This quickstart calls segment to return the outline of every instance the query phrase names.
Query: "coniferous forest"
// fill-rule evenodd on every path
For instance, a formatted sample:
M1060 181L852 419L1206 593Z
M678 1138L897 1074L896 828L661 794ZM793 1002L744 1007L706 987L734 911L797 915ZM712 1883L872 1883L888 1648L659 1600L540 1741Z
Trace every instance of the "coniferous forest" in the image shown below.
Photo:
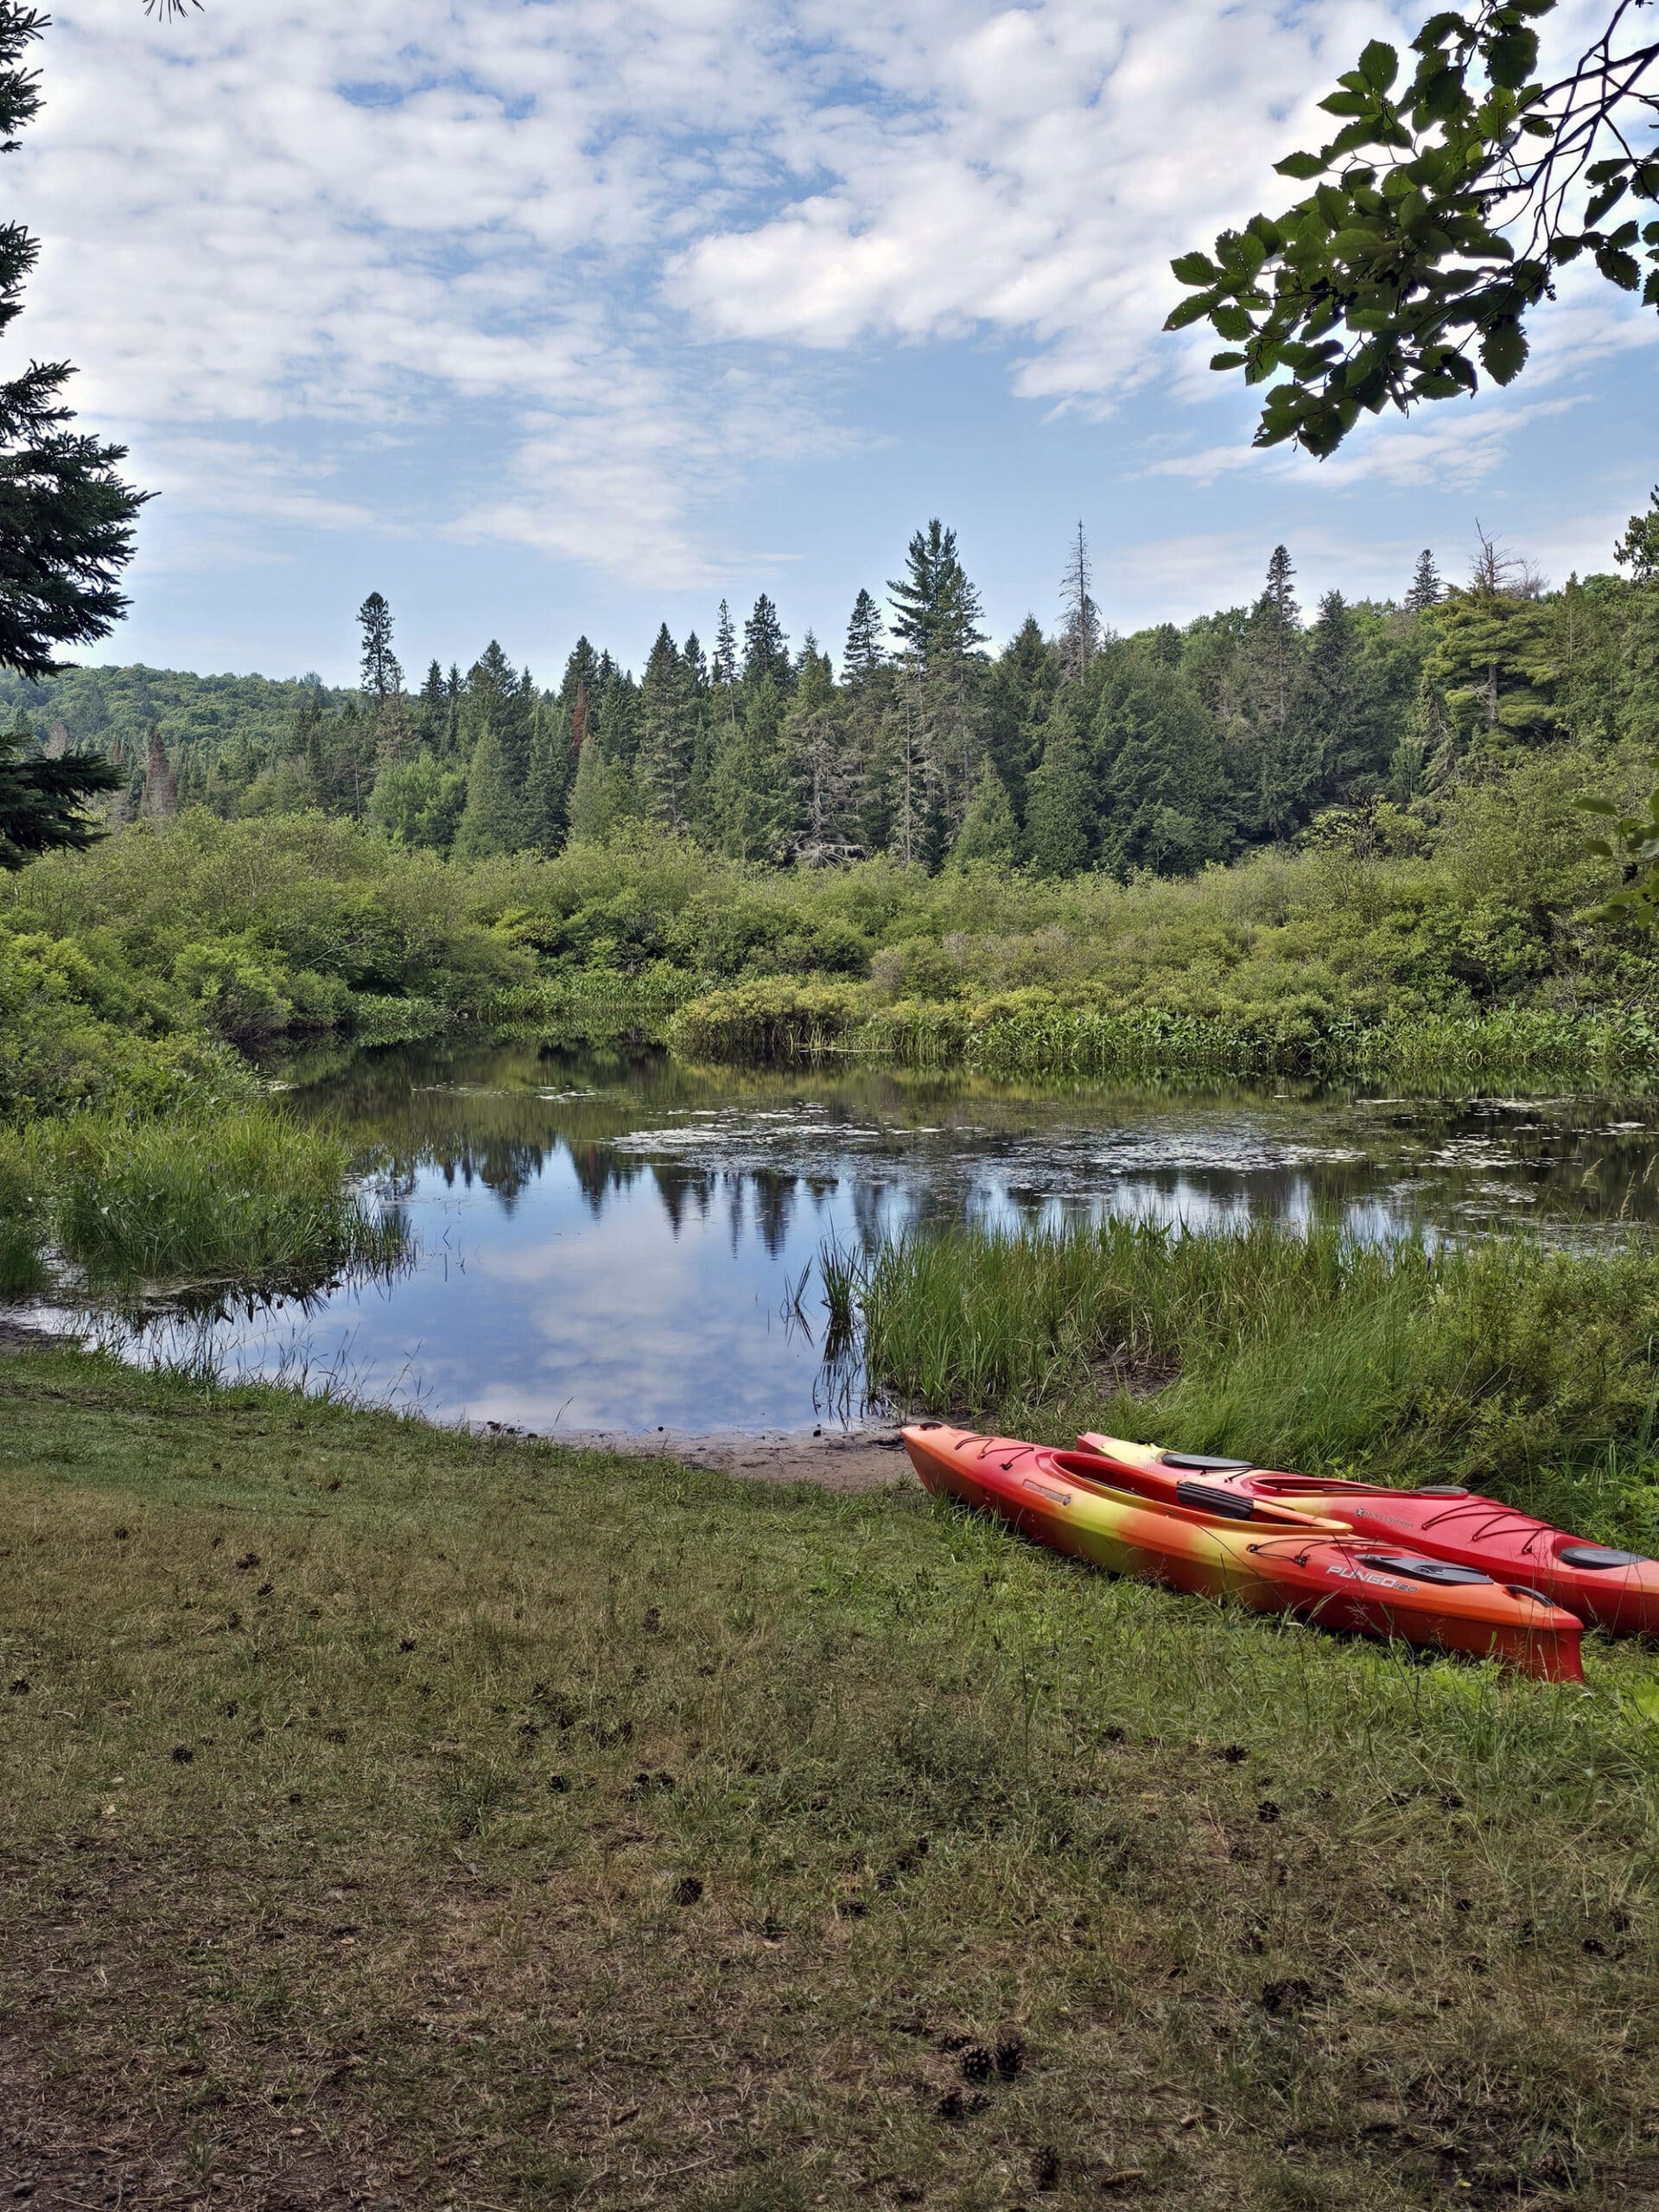
M200 806L226 818L321 811L368 823L397 845L469 859L604 840L643 820L741 862L817 868L884 855L927 870L982 861L1052 880L1088 871L1179 876L1309 834L1412 847L1449 793L1560 747L1651 749L1659 741L1659 493L1596 574L1553 588L1526 560L1483 537L1457 562L1425 550L1393 601L1351 600L1335 587L1304 605L1292 551L1273 548L1253 602L1122 635L1103 617L1082 527L1072 543L1056 620L1031 616L995 651L956 532L936 520L916 532L886 593L860 590L836 650L808 632L797 641L765 593L740 622L722 601L705 637L659 632L639 671L582 636L550 684L491 640L467 670L432 660L418 682L406 679L391 609L378 592L362 604L360 684L183 676L138 667L79 667L44 681L5 677L0 693L22 746L102 753L123 775L111 823Z

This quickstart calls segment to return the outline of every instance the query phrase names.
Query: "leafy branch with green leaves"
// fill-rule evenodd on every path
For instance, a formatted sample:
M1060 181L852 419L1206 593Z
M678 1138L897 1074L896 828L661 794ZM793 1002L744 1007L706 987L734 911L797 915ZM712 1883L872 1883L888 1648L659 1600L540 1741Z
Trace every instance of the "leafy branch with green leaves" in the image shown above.
M1498 385L1512 383L1529 358L1524 315L1554 293L1558 270L1587 255L1607 281L1659 308L1659 220L1642 221L1640 208L1659 201L1659 146L1634 143L1637 126L1659 119L1659 97L1641 88L1659 57L1659 41L1620 44L1645 0L1618 0L1604 32L1568 74L1548 85L1536 80L1540 22L1559 0L1483 0L1471 10L1435 13L1412 41L1416 67L1405 80L1396 48L1375 40L1321 105L1341 126L1319 152L1295 151L1276 164L1277 173L1314 186L1309 195L1274 219L1262 214L1172 264L1191 292L1165 325L1174 331L1206 321L1229 346L1211 365L1268 388L1255 443L1295 442L1321 458L1335 450L1362 414L1474 392L1484 372Z

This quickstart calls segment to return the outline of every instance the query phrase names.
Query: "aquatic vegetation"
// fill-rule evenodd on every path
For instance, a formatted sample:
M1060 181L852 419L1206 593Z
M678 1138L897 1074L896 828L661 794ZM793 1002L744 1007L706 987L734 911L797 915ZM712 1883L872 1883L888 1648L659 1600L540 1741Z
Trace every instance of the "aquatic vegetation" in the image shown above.
M1249 1454L1263 1464L1421 1481L1470 1480L1560 1516L1659 1548L1659 1255L1637 1247L1581 1255L1514 1236L1438 1249L1414 1240L1366 1246L1321 1228L1303 1233L1266 1224L1211 1234L1110 1219L1058 1228L928 1230L875 1248L856 1284L868 1384L899 1403L1051 1440L1089 1426L1192 1451Z
M1111 1008L1072 1006L1034 988L986 1000L903 1001L877 1007L857 985L776 980L706 992L681 1007L668 1028L670 1042L684 1055L740 1063L807 1064L842 1054L918 1068L961 1066L986 1075L1126 1077L1161 1073L1351 1076L1433 1084L1451 1080L1514 1083L1568 1075L1580 1083L1609 1083L1659 1067L1659 1035L1643 1007L1610 1014L1508 1007L1492 1011L1408 1014L1378 1024L1304 1005L1202 1014L1151 1006Z
M400 1216L370 1205L353 1187L353 1152L344 1138L270 1105L215 1114L190 1113L148 1120L87 1114L0 1135L0 1202L11 1225L9 1264L18 1287L34 1287L49 1252L73 1264L92 1287L115 1288L215 1279L251 1283L305 1278L346 1268L385 1266L401 1255L406 1235Z

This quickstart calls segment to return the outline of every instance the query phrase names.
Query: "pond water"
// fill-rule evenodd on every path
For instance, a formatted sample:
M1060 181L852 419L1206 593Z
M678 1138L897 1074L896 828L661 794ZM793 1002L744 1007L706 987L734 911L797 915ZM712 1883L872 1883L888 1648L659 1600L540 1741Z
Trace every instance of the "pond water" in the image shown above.
M917 1224L1045 1220L1103 1211L1205 1228L1263 1216L1294 1223L1330 1217L1362 1236L1478 1233L1523 1222L1550 1234L1595 1239L1659 1219L1659 1108L1587 1097L1430 1101L1278 1090L1012 1087L975 1077L839 1068L781 1073L690 1068L664 1058L431 1045L300 1063L288 1070L290 1101L382 1146L391 1164L373 1187L407 1214L416 1254L393 1281L344 1283L315 1297L150 1326L137 1352L156 1357L203 1338L228 1371L330 1381L373 1400L416 1403L438 1418L498 1421L542 1432L803 1429L853 1412L823 1382L817 1285L791 1302L826 1238L855 1246Z

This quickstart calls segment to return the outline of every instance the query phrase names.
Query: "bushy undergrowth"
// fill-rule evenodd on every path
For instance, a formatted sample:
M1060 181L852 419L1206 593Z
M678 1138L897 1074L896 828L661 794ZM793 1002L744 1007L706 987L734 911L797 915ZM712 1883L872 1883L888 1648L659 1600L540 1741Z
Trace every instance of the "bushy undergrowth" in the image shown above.
M0 1127L0 1292L32 1290L48 1279L48 1257L69 1262L94 1288L204 1279L305 1281L350 1266L383 1266L398 1258L404 1241L400 1219L370 1209L350 1187L353 1155L343 1139L267 1105L252 1105L219 1114L190 1111L161 1119L88 1113L11 1132Z
M1659 1386L1652 1357L1659 1333L1659 1257L1635 1248L1583 1255L1511 1238L1437 1251L1415 1242L1368 1247L1323 1229L1305 1235L1263 1224L1213 1235L1113 1219L1058 1229L932 1230L880 1247L850 1288L862 1306L869 1382L906 1404L1052 1440L1091 1426L1192 1451L1247 1454L1262 1463L1398 1480L1471 1482L1659 1545Z
M1245 863L1174 880L1087 874L1058 883L987 866L926 872L884 859L836 869L773 871L715 858L641 824L616 842L451 864L321 815L227 823L201 812L130 830L88 853L41 861L0 887L0 945L27 946L34 963L79 964L68 1000L129 1034L225 1039L246 1047L326 1030L389 1040L464 1019L556 1033L668 1034L696 1053L754 1058L852 1048L919 1062L966 1060L991 1071L1171 1066L1426 1065L1516 1071L1584 1058L1611 1069L1648 1056L1655 953L1642 934L1589 918L1609 887L1608 863L1586 855L1580 796L1619 784L1626 768L1606 757L1561 748L1446 798L1411 839L1262 850ZM74 1091L48 1070L35 1090Z

